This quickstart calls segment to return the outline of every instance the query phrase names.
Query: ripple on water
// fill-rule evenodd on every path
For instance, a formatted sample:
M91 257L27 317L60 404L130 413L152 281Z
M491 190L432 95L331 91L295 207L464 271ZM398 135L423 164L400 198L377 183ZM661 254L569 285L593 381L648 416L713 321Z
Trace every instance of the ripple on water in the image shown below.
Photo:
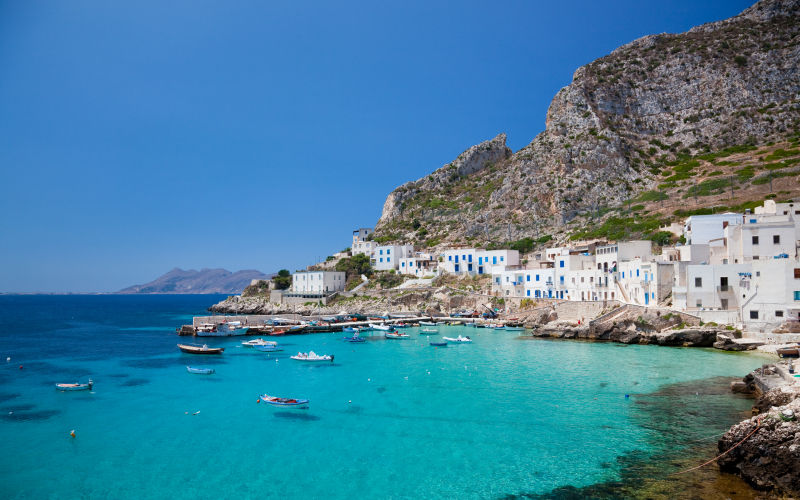
M2 418L7 421L18 422L26 422L41 421L49 419L62 412L59 410L40 410L38 411L17 412L2 414Z
M12 399L18 398L21 394L19 393L15 393L3 392L5 393L0 393L0 402L3 402L8 401Z
M141 378L134 378L125 381L121 383L121 386L128 387L140 386L145 385L150 383L150 380Z

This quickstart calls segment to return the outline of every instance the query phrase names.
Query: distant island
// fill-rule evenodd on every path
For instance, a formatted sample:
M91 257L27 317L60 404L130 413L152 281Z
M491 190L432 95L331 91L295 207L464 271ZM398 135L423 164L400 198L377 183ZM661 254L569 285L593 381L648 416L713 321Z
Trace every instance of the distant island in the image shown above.
M150 282L125 288L116 293L123 294L217 294L222 293L239 294L255 279L270 279L274 274L268 275L256 270L242 270L233 272L220 268L216 269L186 270L175 268Z

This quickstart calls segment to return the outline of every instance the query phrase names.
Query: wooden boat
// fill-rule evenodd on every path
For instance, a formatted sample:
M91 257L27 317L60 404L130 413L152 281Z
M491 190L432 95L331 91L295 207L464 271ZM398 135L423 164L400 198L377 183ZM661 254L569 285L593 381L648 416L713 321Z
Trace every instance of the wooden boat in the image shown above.
M439 330L435 328L425 327L421 329L420 334L423 335L427 335L438 334Z
M382 331L392 331L392 327L388 325L380 324L376 324L370 323L369 325L372 329Z
M211 368L205 368L186 366L188 372L194 374L213 374L215 373L215 369Z
M793 346L795 347L790 347L778 348L776 352L781 357L800 357L800 346Z
M308 399L284 398L276 397L265 394L260 396L258 402L263 402L273 406L295 408L302 409L308 407L309 401Z
M334 355L318 355L312 351L307 353L298 353L297 355L291 356L291 360L292 359L300 361L313 362L327 361L334 362Z
M429 342L430 347L431 346L438 347L447 347L447 342Z
M473 341L472 340L469 336L463 337L460 334L457 338L445 337L443 337L443 341L444 340L451 343L470 343Z
M177 344L178 348L184 353L197 354L221 354L224 350L224 348L209 348L206 344L201 345L195 344Z
M396 331L392 332L386 332L384 336L388 339L407 339L411 337L407 334L398 332L399 331Z
M87 384L81 384L77 383L69 384L61 383L55 384L57 390L62 391L74 391L91 390L93 387L93 380L90 378Z
M251 340L242 342L242 346L247 347L265 346L268 345L276 346L278 342L272 341L268 341L261 338Z

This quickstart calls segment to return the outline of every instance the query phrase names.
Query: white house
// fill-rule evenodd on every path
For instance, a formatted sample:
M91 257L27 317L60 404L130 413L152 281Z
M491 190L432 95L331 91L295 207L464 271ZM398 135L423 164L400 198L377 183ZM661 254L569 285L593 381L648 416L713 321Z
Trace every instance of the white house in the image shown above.
M378 244L373 241L368 241L367 239L373 232L373 228L360 228L353 231L353 235L351 249L351 255L364 254L371 257Z
M413 245L381 245L376 247L372 255L371 260L372 267L377 270L398 270L401 259L413 256Z
M427 276L438 275L438 260L432 255L418 252L415 255L399 259L399 266L398 271L402 274L413 275L420 278Z
M443 272L453 274L477 274L478 268L476 254L481 251L473 248L456 248L445 250L442 254L443 259L441 267Z
M467 274L471 275L494 274L499 273L510 267L519 266L519 252L516 250L489 250L469 248L447 249L442 253L443 261L442 268L444 272L455 274Z
M320 296L343 290L345 289L345 273L336 271L299 271L292 274L291 294L307 294L311 296Z
M712 240L723 237L723 230L726 225L733 225L740 224L742 219L741 214L731 213L725 213L721 214L701 215L690 216L685 220L683 233L687 244L705 244Z

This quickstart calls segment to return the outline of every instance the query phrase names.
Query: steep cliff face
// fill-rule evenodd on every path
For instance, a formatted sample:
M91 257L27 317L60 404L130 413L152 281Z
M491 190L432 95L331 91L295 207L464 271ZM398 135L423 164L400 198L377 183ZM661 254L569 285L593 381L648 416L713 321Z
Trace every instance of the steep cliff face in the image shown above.
M570 231L586 231L594 219L620 208L623 203L646 191L658 191L657 198L689 198L691 188L712 172L696 168L703 157L713 162L715 152L732 146L763 145L793 137L800 128L800 0L763 0L733 18L696 27L685 33L650 35L630 43L575 71L572 83L556 94L547 113L546 129L527 146L511 156L506 151L503 135L474 147L427 178L406 184L390 193L377 228L377 238L416 241L477 243ZM790 188L782 197L799 195ZM694 203L702 204L695 192Z

